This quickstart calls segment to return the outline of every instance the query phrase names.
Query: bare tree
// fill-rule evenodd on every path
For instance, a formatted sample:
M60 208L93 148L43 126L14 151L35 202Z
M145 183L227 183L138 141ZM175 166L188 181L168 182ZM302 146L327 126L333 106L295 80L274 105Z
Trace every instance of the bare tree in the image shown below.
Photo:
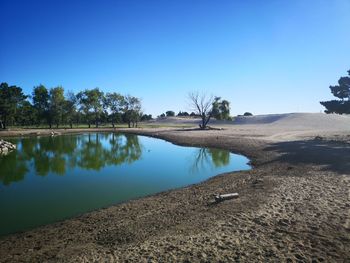
M214 101L214 97L212 96L208 96L204 93L200 94L197 92L192 92L187 96L189 97L191 109L198 115L201 117L201 124L198 126L202 129L206 128L209 121L212 116L212 106Z

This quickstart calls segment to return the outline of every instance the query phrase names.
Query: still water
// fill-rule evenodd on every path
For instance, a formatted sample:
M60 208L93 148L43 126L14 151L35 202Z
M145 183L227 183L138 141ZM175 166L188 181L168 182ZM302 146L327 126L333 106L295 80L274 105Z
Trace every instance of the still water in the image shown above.
M12 139L7 140L17 145L17 149L6 156L0 157L0 236L28 229L74 216L89 211L104 207L131 199L200 182L214 175L225 172L250 169L247 158L224 150L205 148L183 147L174 145L163 140L134 135L113 133L91 133L85 134L50 137L39 137Z

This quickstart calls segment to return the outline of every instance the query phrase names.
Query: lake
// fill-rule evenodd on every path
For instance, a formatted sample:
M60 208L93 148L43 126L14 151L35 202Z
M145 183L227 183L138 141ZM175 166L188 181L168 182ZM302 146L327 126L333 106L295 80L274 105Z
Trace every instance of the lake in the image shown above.
M247 158L224 150L208 148L183 147L172 144L163 140L137 135L115 133L89 133L85 134L73 134L51 137L12 138L7 140L17 145L17 149L6 156L0 157L0 236L24 230L65 219L79 214L136 198L167 190L181 187L200 182L215 175L225 172L250 169Z

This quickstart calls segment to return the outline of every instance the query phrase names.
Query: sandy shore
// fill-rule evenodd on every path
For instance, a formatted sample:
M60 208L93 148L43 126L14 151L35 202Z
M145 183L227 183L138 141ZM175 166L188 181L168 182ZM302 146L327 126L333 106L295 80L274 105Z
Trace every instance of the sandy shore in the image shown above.
M298 262L349 262L350 252L350 119L333 119L325 124L323 117L297 116L297 125L292 124L294 116L277 120L270 123L247 123L236 125L215 123L214 125L224 129L204 131L193 129L127 129L126 131L160 138L182 145L207 146L223 148L246 155L251 159L255 168L249 171L230 173L219 175L197 185L165 192L93 212L61 222L22 233L11 235L0 239L0 262L220 262ZM239 192L240 198L214 204L212 194L218 192ZM24 131L13 131L1 136L19 136ZM309 117L313 120L321 118L313 123L309 120L304 121Z

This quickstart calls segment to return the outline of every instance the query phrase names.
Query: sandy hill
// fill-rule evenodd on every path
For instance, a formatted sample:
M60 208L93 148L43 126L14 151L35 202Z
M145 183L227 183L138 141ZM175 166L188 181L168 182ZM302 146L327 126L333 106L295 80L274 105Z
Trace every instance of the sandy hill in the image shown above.
M350 130L350 116L333 114L315 113L288 113L284 114L274 114L250 116L239 116L234 119L234 121L218 121L214 119L210 121L209 125L219 126L223 125L228 126L232 125L232 127L244 126L257 129L261 128L274 129L281 129L286 131L291 130L343 130L345 131ZM196 118L166 117L165 118L161 118L151 121L151 123L169 125L174 124L179 125L184 124L197 126L200 123L200 119Z
M291 128L293 129L298 128L321 129L335 129L340 130L344 129L346 130L350 129L350 116L342 115L331 114L317 113L289 113L285 114L271 114L267 115L247 116L238 116L232 124L247 125L266 124L272 126L285 127L286 129Z

